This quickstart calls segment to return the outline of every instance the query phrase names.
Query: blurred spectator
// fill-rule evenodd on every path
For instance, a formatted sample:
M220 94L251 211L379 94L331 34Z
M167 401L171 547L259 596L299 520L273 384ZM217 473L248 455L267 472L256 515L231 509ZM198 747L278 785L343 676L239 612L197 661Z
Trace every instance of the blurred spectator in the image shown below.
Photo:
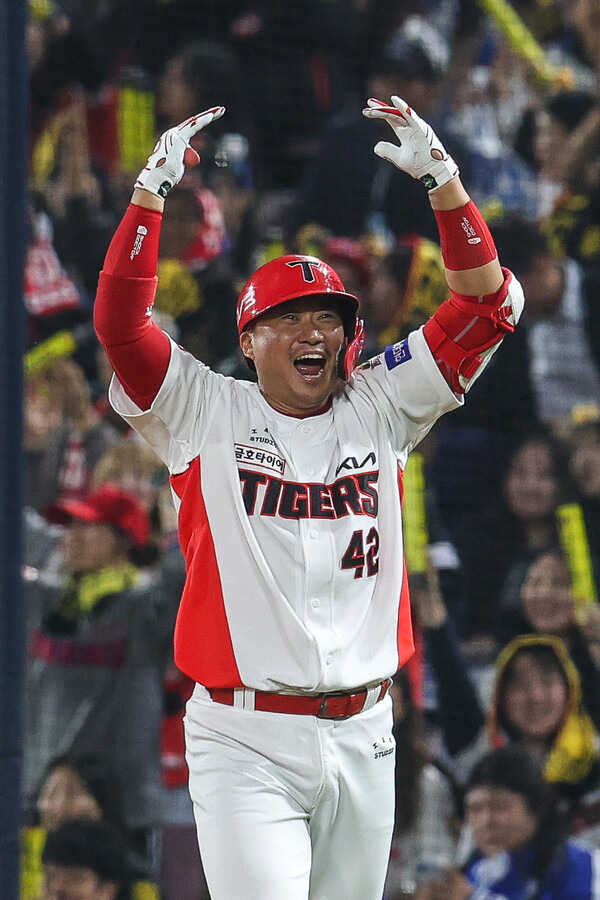
M598 67L600 56L600 14L596 0L556 0L555 6L559 13L562 25L559 33L549 40L547 50L549 60L556 65L567 65L575 78L575 87L587 90L594 90L597 86Z
M24 438L25 460L25 503L42 513L47 506L61 498L81 498L89 491L92 469L107 447L118 440L118 433L107 423L102 421L92 402L91 388L80 366L73 359L63 358L52 363L41 372L28 378L25 387L25 421Z
M58 256L55 245L55 232L53 223L39 198L32 197L27 210L28 236L25 261L24 284L24 301L27 317L28 343L30 347L61 329L79 325L89 318L82 290L72 280Z
M361 308L363 312L370 292L371 280L370 261L366 250L360 242L350 238L340 237L327 237L323 242L318 255L335 268L345 286L346 291L360 298ZM301 250L302 253L310 251Z
M217 42L202 40L192 40L177 50L166 63L158 77L156 90L157 134L161 133L200 111L214 106L217 101L227 109L227 122L216 122L211 135L200 135L201 142L214 141L230 130L243 133L248 125L240 91L241 79L237 58L231 47Z
M238 344L234 313L237 296L228 257L224 252L226 237L222 214L215 196L191 177L187 181L173 189L163 216L158 270L159 284L156 296L156 307L171 316L177 328L179 342L197 358L212 366L235 350Z
M39 824L26 827L23 835L21 900L39 900L43 878L42 854L47 835L66 822L83 817L95 821L104 820L119 830L126 841L126 836L120 814L118 792L115 780L100 758L96 756L67 755L55 758L49 765L42 783L37 801L37 811ZM135 881L132 885L135 900L139 897L154 900L159 896L157 887L147 880L143 867L128 847L126 854L131 876Z
M62 553L60 548L63 534L62 526L50 525L44 517L31 507L25 506L23 512L23 540L22 573L24 578L33 579L37 578L40 570L57 577L62 563Z
M437 226L426 197L417 182L405 184L392 177L390 171L372 151L377 139L367 121L353 107L332 118L322 137L319 150L307 169L300 191L297 211L298 225L314 221L336 235L355 237L371 232L395 235L417 234L438 242ZM418 20L421 29L401 30L390 38L373 64L366 87L366 96L385 97L397 94L420 110L420 114L430 121L447 60L448 48L439 34L423 20ZM468 188L468 151L449 134L444 122L433 121L434 126L449 153L460 159L464 170L461 174Z
M555 784L572 817L588 805L588 798L595 798L598 787L600 768L597 752L598 733L582 701L580 677L562 641L550 635L525 635L515 638L501 651L496 664L496 672L490 709L487 714L470 681L468 673L446 617L438 602L437 606L421 604L419 617L425 629L427 656L436 680L439 699L437 714L445 748L449 755L451 770L459 782L464 783L472 766L491 748L516 742L528 748L542 763L545 779Z
M395 676L391 691L394 707L394 736L396 743L396 814L390 861L385 887L385 900L398 900L414 892L420 861L434 857L449 864L453 861L456 847L458 813L453 785L448 774L432 754L427 743L424 718L414 701L409 680L404 670ZM382 745L380 752L386 752L387 747Z
M600 421L595 410L590 410L592 418L582 421L571 428L568 435L569 459L570 471L575 483L584 515L591 552L596 559L600 559Z
M448 517L446 505L442 513L465 568L467 603L466 620L470 634L492 634L502 607L514 607L525 568L534 552L558 544L556 511L559 504L571 498L564 447L547 429L539 428L527 435L504 464L498 484L499 491L474 519L458 510L456 518ZM444 496L440 487L440 502Z
M121 835L105 821L80 818L65 822L48 835L42 856L45 872L42 900L134 900L131 872L127 862L125 845Z
M537 213L535 172L513 148L517 126L528 103L532 102L531 82L524 62L513 54L495 30L484 27L481 44L473 59L460 54L453 60L456 88L446 98L449 109L448 126L452 132L468 144L471 153L469 191L486 214L505 214L511 211L534 217Z
M379 257L374 255L370 288L364 296L360 293L361 313L364 317L367 337L362 357L368 359L381 352L386 347L406 337L409 332L422 326L448 295L443 263L438 245L427 239L416 235L399 239L390 251Z
M106 481L121 487L136 499L146 510L150 516L157 502L158 494L167 481L167 473L163 463L146 444L127 440L114 444L106 450L96 465L93 472L93 484L97 489Z
M471 844L471 852L461 869L450 869L439 873L416 892L417 900L463 900L476 895L519 900L527 895L545 900L583 900L594 896L597 867L600 863L600 851L588 849L566 838L564 820L555 794L544 779L537 762L524 748L509 746L490 752L473 769L466 785L465 802L465 821Z
M577 605L573 596L570 569L561 548L546 548L534 555L525 570L520 590L520 602L518 606L503 611L497 633L501 644L520 634L536 633L553 635L563 640L580 675L584 704L600 732L600 658L598 640L600 629L600 608L590 599Z
M25 809L32 809L42 773L53 758L64 753L97 754L116 775L122 798L125 824L143 858L149 859L154 830L161 822L160 731L162 716L162 678L170 656L173 625L182 586L175 566L171 572L166 560L159 573L141 575L129 559L132 548L145 546L149 532L148 515L138 501L122 489L105 483L82 501L61 501L52 509L52 518L66 523L62 584L41 577L26 584L29 640L26 686L24 757L24 786Z
M250 137L255 153L257 186L266 191L294 190L306 166L316 151L325 122L334 110L346 105L349 83L345 62L353 18L351 4L346 0L306 0L301 4L283 4L274 0L265 0L258 4L244 2L240 4L238 15L231 21L229 37L239 59L245 83L244 99L251 117L253 133Z
M27 49L30 71L30 143L33 174L36 181L50 168L56 141L56 126L55 115L67 107L82 90L92 92L99 89L107 75L105 64L97 41L89 38L62 6L53 2L39 3L31 2L27 30Z
M123 827L118 808L118 794L115 782L102 760L95 756L79 756L75 754L65 754L52 760L47 769L39 791L36 807L41 827L48 831L54 830L62 821L79 817L84 817L96 820L104 817L118 827Z
M537 197L536 216L540 221L554 253L560 257L567 256L583 263L600 260L600 188L598 151L600 147L600 114L592 94L581 91L564 91L555 94L541 106L526 111L517 139L517 148L536 172L536 189Z
M84 300L89 309L96 288L98 275L115 223L115 215L106 172L92 162L90 148L85 100L82 95L77 95L70 104L55 117L54 130L56 143L52 168L43 187L43 196L54 226L54 245L61 261L76 285L82 289Z
M521 282L527 299L524 320L529 360L529 373L535 397L538 417L543 421L568 416L578 404L600 404L600 318L594 298L600 288L600 270L596 267L582 265L571 259L560 259L551 252L537 225L518 217L511 217L494 226L493 233L502 261Z
M211 0L172 0L168 3L158 0L120 0L102 5L103 20L98 31L105 52L113 62L113 68L126 60L128 64L146 71L154 78L158 77L167 62L174 54L196 37L207 41L227 42L230 23L240 8L240 0L221 0L218 4ZM69 0L80 3L84 0Z
M133 562L140 568L144 569L153 566L160 566L165 551L173 549L178 554L179 550L176 544L176 519L173 511L167 472L163 464L156 456L146 443L142 443L133 438L112 445L106 450L94 468L92 480L92 488L99 489L107 482L120 487L137 500L147 512L150 526L149 536L143 548L132 548L130 555ZM164 494L169 491L168 506L165 501Z
M512 640L498 656L490 700L482 690L481 675L469 672L439 592L432 591L418 596L417 617L424 629L426 657L437 688L438 702L435 715L451 770L460 784L464 782L471 768L488 749L508 743L519 743L526 747L542 762L546 779L555 784L568 815L570 831L597 843L600 832L600 813L597 802L600 768L597 751L598 733L582 700L581 679L563 641L550 635L523 635Z

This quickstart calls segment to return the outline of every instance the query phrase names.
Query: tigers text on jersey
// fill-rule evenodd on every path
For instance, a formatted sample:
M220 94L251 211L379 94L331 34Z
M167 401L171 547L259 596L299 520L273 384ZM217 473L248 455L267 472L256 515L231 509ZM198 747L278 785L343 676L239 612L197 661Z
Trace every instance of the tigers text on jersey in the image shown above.
M281 414L268 405L255 383L234 380L215 373L173 343L168 373L150 410L141 413L114 378L110 391L112 405L149 443L168 467L179 519L180 540L188 574L175 629L176 663L194 680L209 687L245 687L270 691L335 691L378 682L394 673L413 651L412 633L403 554L400 479L409 452L441 414L460 404L439 371L420 331L356 369L347 383L342 383L328 411L302 419Z

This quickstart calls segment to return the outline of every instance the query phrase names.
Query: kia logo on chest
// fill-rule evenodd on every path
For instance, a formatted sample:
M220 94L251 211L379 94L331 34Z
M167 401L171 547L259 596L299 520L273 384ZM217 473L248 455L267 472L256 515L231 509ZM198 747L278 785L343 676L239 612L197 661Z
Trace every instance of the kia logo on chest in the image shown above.
M336 476L344 469L348 470L355 469L362 469L369 463L376 465L376 458L375 454L372 450L365 458L364 460L360 461L354 456L348 456L340 463L336 470Z

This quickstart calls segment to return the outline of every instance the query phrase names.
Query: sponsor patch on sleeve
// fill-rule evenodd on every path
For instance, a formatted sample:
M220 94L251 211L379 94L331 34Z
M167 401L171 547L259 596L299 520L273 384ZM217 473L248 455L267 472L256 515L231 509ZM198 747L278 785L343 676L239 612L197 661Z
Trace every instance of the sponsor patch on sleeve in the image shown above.
M390 370L412 358L408 345L408 338L406 338L401 341L385 348L384 352L387 368Z

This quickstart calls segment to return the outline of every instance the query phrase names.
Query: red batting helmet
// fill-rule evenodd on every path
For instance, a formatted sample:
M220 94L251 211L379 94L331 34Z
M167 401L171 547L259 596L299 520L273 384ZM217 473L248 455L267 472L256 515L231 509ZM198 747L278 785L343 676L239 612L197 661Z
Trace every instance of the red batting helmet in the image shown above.
M316 257L301 255L288 255L274 259L259 267L246 283L238 299L236 316L239 335L246 329L250 323L269 310L290 300L310 296L327 296L336 298L339 302L346 340L346 348L344 360L344 370L347 378L354 367L364 344L364 332L362 320L357 317L358 301L355 296L346 292L342 281L332 267Z

